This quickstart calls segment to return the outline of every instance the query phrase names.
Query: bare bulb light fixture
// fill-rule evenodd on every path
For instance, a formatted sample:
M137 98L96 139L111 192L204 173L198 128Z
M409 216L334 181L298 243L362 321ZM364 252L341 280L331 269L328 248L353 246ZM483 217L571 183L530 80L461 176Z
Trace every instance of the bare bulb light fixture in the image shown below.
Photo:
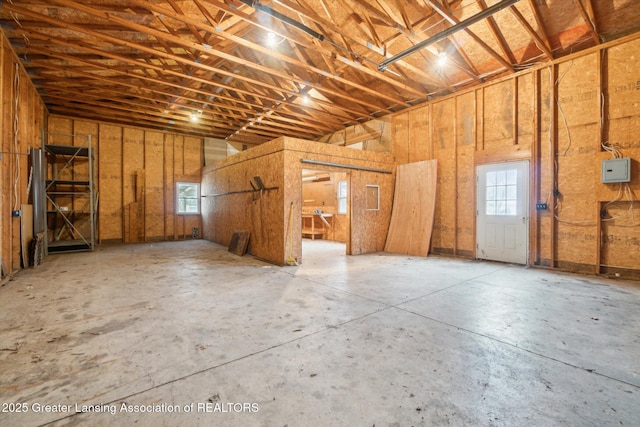
M442 51L443 52L439 52L437 62L438 67L442 67L446 65L447 63L447 56L446 52Z

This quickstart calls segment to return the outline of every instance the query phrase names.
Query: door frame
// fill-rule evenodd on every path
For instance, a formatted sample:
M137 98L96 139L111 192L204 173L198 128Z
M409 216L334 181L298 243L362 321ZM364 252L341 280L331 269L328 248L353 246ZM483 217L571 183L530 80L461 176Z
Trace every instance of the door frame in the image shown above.
M506 165L514 163L522 163L524 168L527 172L527 182L523 183L522 188L526 189L526 195L523 208L525 223L525 250L524 263L519 265L531 266L531 251L532 223L536 218L531 211L532 177L532 162L530 158L526 157L518 157L507 159L487 159L483 162L478 162L474 163L476 183L474 191L474 201L476 212L476 218L474 224L475 233L474 258L484 260L484 258L478 258L479 240L479 229L478 225L479 219L479 186L480 182L479 173L479 168L487 166L498 165ZM495 260L498 262L509 262L507 261Z

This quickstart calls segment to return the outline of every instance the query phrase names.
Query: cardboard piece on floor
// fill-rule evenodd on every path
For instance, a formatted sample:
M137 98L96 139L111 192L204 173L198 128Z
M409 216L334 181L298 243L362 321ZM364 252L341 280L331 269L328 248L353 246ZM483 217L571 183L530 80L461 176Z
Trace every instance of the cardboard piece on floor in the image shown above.
M429 251L434 219L437 175L437 160L427 160L398 166L396 173L396 181L391 220L384 251L395 253L426 257Z
M234 231L229 245L228 251L236 255L241 256L245 254L247 249L250 236L250 231Z

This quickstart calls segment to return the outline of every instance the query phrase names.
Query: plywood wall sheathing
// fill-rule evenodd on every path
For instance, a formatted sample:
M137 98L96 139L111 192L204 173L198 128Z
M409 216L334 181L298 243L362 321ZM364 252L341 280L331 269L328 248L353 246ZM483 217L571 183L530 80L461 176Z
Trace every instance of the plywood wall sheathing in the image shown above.
M640 271L637 254L640 243L640 224L632 220L629 198L638 201L640 182L640 35L554 61L553 65L532 69L468 91L464 91L393 116L393 146L398 164L406 163L406 159L423 156L425 147L433 147L429 157L439 160L439 168L436 213L432 243L435 252L472 257L475 244L474 210L475 184L471 171L479 164L529 159L534 183L530 185L530 230L533 237L531 262L539 265L589 273L606 272L627 273ZM621 156L632 158L632 179L627 187L600 183L601 161L612 156L600 147L601 135L617 147ZM431 115L430 130L409 117L420 117L422 112ZM424 147L411 142L412 136L421 133L428 136ZM535 211L536 202L548 203L548 210ZM475 140L475 149L471 149L464 141ZM468 132L470 120L476 135ZM600 213L600 206L607 206L606 212Z
M117 241L124 242L170 240L192 237L193 228L201 229L200 215L175 216L175 181L185 181L199 183L202 160L202 139L139 128L133 128L97 122L81 121L66 117L52 116L49 129L79 134L75 139L79 142L80 132L92 134L96 185L99 193L97 227L99 241ZM71 144L74 138L64 137Z
M123 186L122 151L123 147L122 140L123 129L117 126L101 124L99 137L95 144L100 147L96 162L99 166L98 181L99 200L98 209L98 235L100 241L123 240L123 213L122 196Z
M203 169L203 193L206 197L203 202L204 237L227 246L233 229L250 230L252 235L249 245L249 252L253 255L280 265L290 256L301 262L302 169L310 168L300 160L305 159L393 170L393 158L390 154L364 151L288 138L280 138L235 155ZM328 172L345 173L350 176L352 201L349 218L353 215L364 218L357 223L358 231L353 228L349 246L353 253L379 251L383 249L390 214L393 186L393 176L389 174L368 173L323 166ZM381 211L368 211L364 208L366 184L381 184ZM259 193L225 194L231 192L250 190L249 179L259 174L267 187L276 186L277 190L266 191L258 197ZM295 219L291 231L293 239L293 252L288 254L288 217L292 202L294 202L293 215Z
M456 158L455 171L456 175L455 190L456 195L455 200L456 205L455 212L456 219L455 230L456 241L454 246L455 254L470 257L474 255L475 237L475 179L474 156L476 149L476 128L475 124L476 110L476 91L471 91L456 98Z
M599 150L600 143L599 126L600 116L599 105L599 80L598 55L594 53L558 65L557 94L556 107L558 111L556 167L558 196L554 211L557 223L557 251L562 262L578 265L598 265L597 254L598 215L596 194L593 190L599 182L599 174L593 170L593 157Z
M432 104L433 112L434 141L432 145L434 158L438 160L438 170L436 202L436 213L433 230L432 245L438 252L451 254L455 252L456 238L456 165L456 134L455 121L456 101L454 97ZM411 129L412 133L419 129Z
M175 183L174 178L175 174L174 151L174 142L175 136L171 134L164 134L164 158L163 169L164 183L163 187L164 199L164 240L174 240L175 238L174 232L175 228Z
M413 110L408 113L408 119L411 125L408 142L408 162L417 162L429 159L431 158L431 144L429 143L430 127L429 119L430 115L430 107L414 110Z
M608 121L604 138L617 148L623 157L630 157L632 161L632 181L628 184L601 184L596 187L599 200L607 215L602 219L601 272L605 273L620 274L624 277L640 279L640 214L638 210L640 193L640 38L627 43L612 47L602 57L603 72L606 76L605 103ZM602 160L612 158L609 153L602 151L594 163L594 169L598 171ZM631 195L635 198L634 204L629 200ZM635 270L634 276L625 271ZM619 202L609 203L619 198Z
M555 109L554 89L555 88L553 66L537 71L540 79L540 94L539 99L540 121L539 138L540 142L539 177L539 200L531 200L535 203L539 201L547 204L552 208L537 212L539 227L538 231L539 237L539 257L536 261L542 266L552 266L555 255L555 223L553 205L554 198L553 193L555 182L555 154L553 141L556 140L554 116Z
M410 123L409 112L400 114L394 116L392 122L393 129L392 130L392 136L393 140L392 151L395 157L397 164L402 164L409 163L409 146L410 138L409 123Z
M327 144L348 146L359 143L363 144L363 150L381 152L391 152L392 148L392 133L391 118L387 117L386 118L374 119L362 124L354 125L330 134L324 136L318 139L318 142L328 143Z
M151 131L146 131L144 140L145 148L144 152L145 156L145 179L144 183L145 193L145 240L149 241L164 240L164 182L164 142L163 133Z
M20 217L12 217L12 210L20 210L20 205L31 203L27 195L27 189L29 173L29 148L41 148L41 131L47 117L47 110L5 36L4 32L0 31L0 149L0 222L0 256L9 274L21 268ZM18 124L17 140L14 140L14 122L17 116ZM19 88L18 92L13 91L16 81ZM17 99L17 112L14 106Z
M515 120L514 101L514 86L513 81L507 80L495 84L489 85L484 88L484 149L488 150L501 147L514 145L515 140L514 127Z

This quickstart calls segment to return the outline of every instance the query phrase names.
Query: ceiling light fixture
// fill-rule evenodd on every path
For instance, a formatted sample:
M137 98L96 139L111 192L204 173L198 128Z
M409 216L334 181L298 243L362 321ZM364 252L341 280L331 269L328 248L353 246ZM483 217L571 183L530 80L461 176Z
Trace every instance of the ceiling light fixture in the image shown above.
M442 67L446 65L448 59L447 56L446 52L442 51L438 54L437 65L440 67Z
M269 32L267 35L267 44L272 47L276 45L276 34L272 32Z
M487 18L498 12L519 2L521 0L504 0L496 4L483 10L475 15L448 28L423 41L418 43L411 47L389 58L378 65L378 71L386 71L388 66L420 50L443 40L447 38L455 33L464 29L475 23Z

